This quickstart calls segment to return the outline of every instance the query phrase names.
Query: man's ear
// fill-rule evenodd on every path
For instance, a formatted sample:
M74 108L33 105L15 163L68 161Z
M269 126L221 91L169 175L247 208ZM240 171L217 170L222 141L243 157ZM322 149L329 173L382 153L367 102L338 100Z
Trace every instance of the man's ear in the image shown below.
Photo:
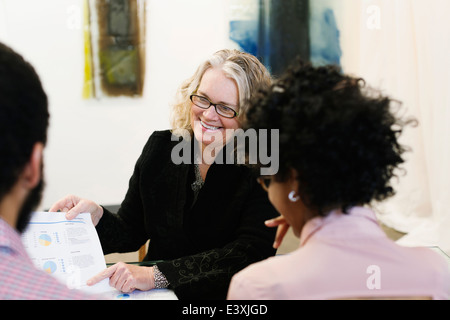
M36 142L34 146L28 163L27 163L21 176L23 186L29 189L33 189L39 182L41 177L41 164L42 162L44 145L40 142Z

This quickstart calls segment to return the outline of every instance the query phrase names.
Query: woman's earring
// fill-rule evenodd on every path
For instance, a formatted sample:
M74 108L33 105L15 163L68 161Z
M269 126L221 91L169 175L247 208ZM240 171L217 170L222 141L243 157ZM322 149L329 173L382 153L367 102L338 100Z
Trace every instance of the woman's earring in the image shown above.
M297 202L300 198L299 196L295 196L295 191L291 191L288 196L289 200L292 202Z

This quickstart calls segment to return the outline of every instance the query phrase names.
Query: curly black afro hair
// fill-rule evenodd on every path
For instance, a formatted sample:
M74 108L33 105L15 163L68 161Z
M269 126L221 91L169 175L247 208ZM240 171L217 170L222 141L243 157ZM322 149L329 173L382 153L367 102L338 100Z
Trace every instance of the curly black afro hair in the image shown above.
M404 161L402 155L408 148L399 144L398 138L407 124L417 123L413 118L403 120L396 116L392 108L401 104L367 88L363 79L346 76L336 66L326 66L316 67L298 60L268 90L262 90L255 96L247 113L246 128L263 129L279 129L279 171L274 177L276 181L283 182L288 178L293 169L297 170L300 188L299 192L306 205L315 210L321 215L325 215L330 209L341 208L344 212L352 206L368 204L375 200L381 201L395 194L390 182L391 178L397 175L396 170Z

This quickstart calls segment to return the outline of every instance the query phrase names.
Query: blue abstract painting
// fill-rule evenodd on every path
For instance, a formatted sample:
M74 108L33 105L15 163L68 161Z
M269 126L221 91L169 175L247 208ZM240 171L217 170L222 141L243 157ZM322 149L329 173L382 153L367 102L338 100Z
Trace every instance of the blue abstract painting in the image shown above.
M304 60L308 60L315 65L334 65L341 67L342 52L339 27L336 18L339 14L340 3L333 0L301 0L265 1L245 0L241 6L234 4L234 8L241 8L242 12L235 10L235 15L229 20L229 39L236 43L241 50L252 54L260 58L269 70L279 73L285 69L297 55Z
M230 39L237 43L242 50L251 54L257 55L258 51L258 20L235 20L228 23L230 28L229 35Z
M340 34L336 20L335 13L330 7L319 5L319 3L326 3L326 1L319 1L315 0L314 3L310 0L310 60L315 65L324 65L331 64L339 66L341 65L342 52L340 42Z

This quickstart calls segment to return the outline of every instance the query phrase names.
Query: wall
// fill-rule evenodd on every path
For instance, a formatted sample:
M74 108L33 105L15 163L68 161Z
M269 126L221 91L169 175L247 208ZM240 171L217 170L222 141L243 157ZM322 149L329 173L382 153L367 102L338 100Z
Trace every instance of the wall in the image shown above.
M0 0L0 39L25 56L37 68L50 99L51 121L49 131L49 139L45 154L45 175L47 184L40 210L48 208L53 202L69 193L92 199L102 204L118 204L123 199L134 164L151 132L169 127L169 104L178 85L194 72L196 66L209 54L224 47L236 47L228 38L228 20L231 5L236 19L236 6L250 7L258 0L147 0L147 61L146 79L143 98L94 101L82 101L83 67L82 0ZM408 176L403 179L397 197L388 203L393 204L389 210L400 215L392 215L388 225L402 231L411 231L423 218L433 214L444 220L441 231L449 248L448 230L450 216L447 212L449 183L448 177L450 152L447 133L449 129L448 66L449 30L446 18L450 13L450 6L447 0L435 0L429 3L421 0L310 0L311 10L317 12L330 7L333 11L341 50L340 64L345 72L364 77L371 85L379 88L405 103L406 109L420 119L420 127L404 136L411 142L414 152L408 156Z
M70 193L91 199L101 204L114 204L122 202L134 165L151 132L169 128L169 106L177 86L195 71L196 66L208 55L224 47L234 47L228 39L227 1L197 0L193 1L175 0L147 0L147 35L146 78L143 98L138 99L124 98L99 100L82 100L83 70L84 66L82 22L83 0L0 0L0 40L15 49L34 65L40 76L49 98L51 118L48 143L45 153L45 169L46 188L40 209L47 209L58 199Z
M397 192L395 196L377 206L382 221L390 227L408 234L397 241L404 245L438 245L450 255L450 214L448 210L450 206L450 160L450 96L450 61L447 56L450 51L450 31L448 19L450 12L450 2L446 0L423 1L419 0L310 0L312 13L329 9L333 11L339 33L339 43L342 50L341 65L344 72L353 74L364 78L369 86L380 89L382 93L396 99L402 103L401 115L414 116L418 121L418 126L414 128L408 127L401 136L400 141L411 149L405 155L404 172L398 171L399 179L392 179L392 185ZM312 43L319 42L312 34ZM315 27L323 28L324 24Z

